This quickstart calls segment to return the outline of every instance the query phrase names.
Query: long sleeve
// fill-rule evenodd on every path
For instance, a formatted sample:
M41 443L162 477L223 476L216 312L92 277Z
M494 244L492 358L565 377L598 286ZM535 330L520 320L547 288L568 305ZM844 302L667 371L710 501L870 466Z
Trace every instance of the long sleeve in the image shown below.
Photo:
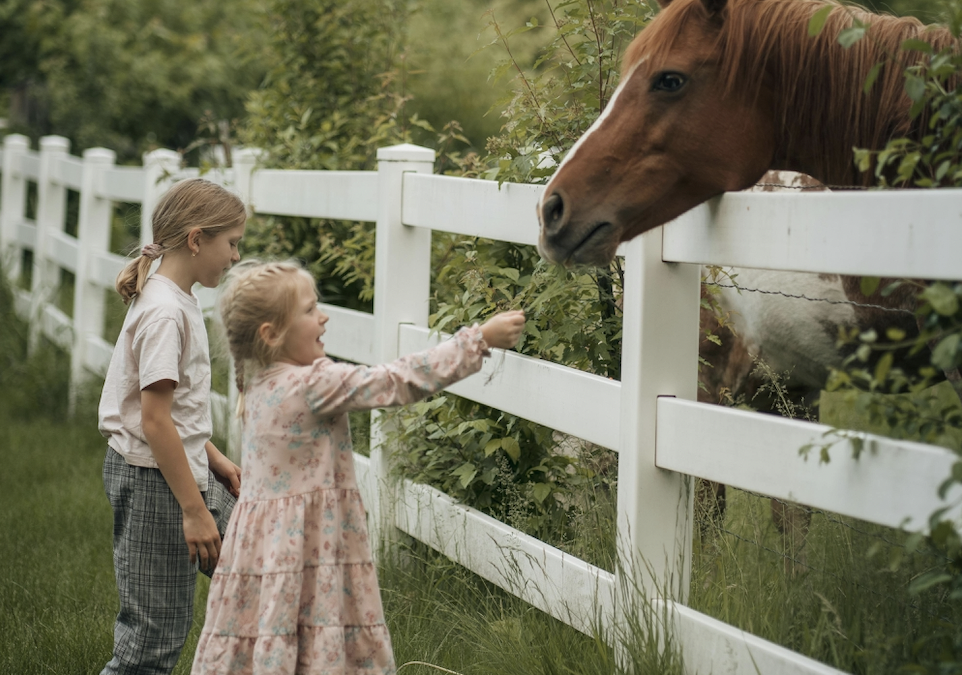
M337 363L328 359L321 359L311 366L312 371L305 379L307 404L315 415L326 416L357 410L364 410L408 404L424 398L480 370L487 347L483 340L480 328L475 326L461 329L450 339L429 350L409 355L390 363L371 367Z

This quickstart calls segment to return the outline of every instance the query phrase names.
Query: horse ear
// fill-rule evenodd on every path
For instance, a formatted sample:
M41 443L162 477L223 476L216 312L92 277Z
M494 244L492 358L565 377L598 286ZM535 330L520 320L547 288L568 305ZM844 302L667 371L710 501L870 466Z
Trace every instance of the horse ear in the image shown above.
M727 4L727 0L701 0L705 8L709 15L715 16L721 13L725 8Z

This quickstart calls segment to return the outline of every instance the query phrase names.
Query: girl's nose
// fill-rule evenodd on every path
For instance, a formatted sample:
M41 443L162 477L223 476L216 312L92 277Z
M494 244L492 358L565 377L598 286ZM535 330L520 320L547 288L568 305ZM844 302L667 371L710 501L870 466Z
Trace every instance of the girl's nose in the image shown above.
M319 313L319 322L322 326L323 325L327 323L329 319L329 316L327 315L322 311L320 312Z

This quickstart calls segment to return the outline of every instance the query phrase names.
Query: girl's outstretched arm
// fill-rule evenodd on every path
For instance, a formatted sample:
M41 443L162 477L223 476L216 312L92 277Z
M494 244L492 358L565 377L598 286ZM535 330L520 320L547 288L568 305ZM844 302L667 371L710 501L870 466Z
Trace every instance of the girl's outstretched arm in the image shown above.
M356 410L367 410L408 404L426 397L480 370L483 356L488 355L488 347L509 348L516 344L524 327L524 315L520 310L497 315L480 327L462 328L451 338L428 350L403 357L393 362L373 367L355 366L323 359L314 363L310 376L306 379L308 404L314 414L325 416Z
M213 570L219 556L221 541L214 519L206 505L191 471L182 442L171 417L175 383L170 380L161 380L143 389L141 393L142 413L142 424L144 435L161 472L183 511L183 528L192 563L199 558L201 569Z

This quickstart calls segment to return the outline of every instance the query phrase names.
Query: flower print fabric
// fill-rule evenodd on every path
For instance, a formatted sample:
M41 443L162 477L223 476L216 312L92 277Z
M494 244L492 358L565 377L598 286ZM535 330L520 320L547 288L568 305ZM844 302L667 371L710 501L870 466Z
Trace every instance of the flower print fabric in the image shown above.
M223 542L220 561L211 581L205 622L192 669L195 675L230 673L234 675L300 674L383 675L396 672L391 643L385 622L367 531L365 511L357 488L347 412L407 404L423 398L479 370L486 347L478 327L464 329L435 348L375 368L342 364L323 357L310 366L274 364L255 376L247 389L243 437L242 490Z

